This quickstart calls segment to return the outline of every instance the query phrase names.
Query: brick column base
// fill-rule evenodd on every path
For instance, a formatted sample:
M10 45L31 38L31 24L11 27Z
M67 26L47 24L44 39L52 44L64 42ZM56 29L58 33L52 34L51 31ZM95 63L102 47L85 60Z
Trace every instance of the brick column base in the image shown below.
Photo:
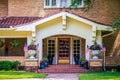
M38 68L38 59L25 59L25 69L26 71L37 72Z
M90 71L93 72L98 72L103 70L103 60L102 59L99 59L95 60L90 60Z

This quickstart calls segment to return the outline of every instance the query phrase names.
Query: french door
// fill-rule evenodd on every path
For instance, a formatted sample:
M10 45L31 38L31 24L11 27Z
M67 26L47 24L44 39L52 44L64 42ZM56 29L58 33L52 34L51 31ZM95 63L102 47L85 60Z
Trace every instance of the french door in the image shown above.
M58 38L58 64L70 64L70 38Z

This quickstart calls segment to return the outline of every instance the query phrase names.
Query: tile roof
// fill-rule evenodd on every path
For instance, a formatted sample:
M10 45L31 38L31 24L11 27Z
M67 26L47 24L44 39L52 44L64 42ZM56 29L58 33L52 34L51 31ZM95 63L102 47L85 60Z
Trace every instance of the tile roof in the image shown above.
M14 26L28 23L41 19L41 17L16 17L12 16L10 17L5 17L0 19L0 28L10 28L10 26Z
M0 18L0 28L10 28L10 26L14 26L21 25L33 22L35 22L35 21L43 19L56 14L61 12L56 12L58 13L52 13L54 14L47 15L43 17L27 17L29 16L24 17L18 16L20 17L16 16L12 16L8 17ZM73 14L77 16L91 21L99 24L110 26L112 24L107 24L102 22L98 22L87 18L74 13L67 11L66 12Z

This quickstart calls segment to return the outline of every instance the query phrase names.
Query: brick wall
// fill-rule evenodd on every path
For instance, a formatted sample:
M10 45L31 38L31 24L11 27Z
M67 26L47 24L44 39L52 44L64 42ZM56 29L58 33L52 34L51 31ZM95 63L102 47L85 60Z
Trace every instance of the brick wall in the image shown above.
M24 66L25 64L24 60L25 60L23 55L23 57L17 56L12 57L14 56L8 56L10 57L0 57L1 62L3 60L15 61L19 61L21 64L19 65Z
M3 17L8 15L8 0L0 0L0 17Z
M76 13L87 18L91 19L95 21L102 22L109 24L110 24L116 19L120 17L120 10L119 6L120 8L119 2L120 4L120 0L92 0L94 5L93 6L88 12L82 12L80 9L72 10L71 11ZM9 0L9 7L8 5L9 11L9 16L43 16L47 15L60 11L60 9L44 9L44 3L43 1L45 0L33 0L35 1L31 0Z

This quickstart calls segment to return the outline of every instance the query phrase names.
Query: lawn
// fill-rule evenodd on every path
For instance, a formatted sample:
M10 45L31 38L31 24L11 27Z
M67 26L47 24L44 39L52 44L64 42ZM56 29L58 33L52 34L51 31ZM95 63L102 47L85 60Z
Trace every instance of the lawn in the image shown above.
M97 72L99 73L95 72L97 73L91 73L79 74L79 80L120 80L120 72Z
M46 76L46 74L35 73L31 72L17 71L0 71L0 79L14 79L27 78L45 78Z

